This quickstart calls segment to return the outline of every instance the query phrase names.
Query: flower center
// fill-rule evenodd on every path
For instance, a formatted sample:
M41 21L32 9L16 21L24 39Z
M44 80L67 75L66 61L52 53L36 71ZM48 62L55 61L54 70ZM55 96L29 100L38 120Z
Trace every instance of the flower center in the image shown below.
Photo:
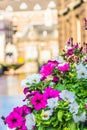
M37 104L38 103L42 102L40 100L36 100Z
M14 123L18 121L14 118L12 121Z

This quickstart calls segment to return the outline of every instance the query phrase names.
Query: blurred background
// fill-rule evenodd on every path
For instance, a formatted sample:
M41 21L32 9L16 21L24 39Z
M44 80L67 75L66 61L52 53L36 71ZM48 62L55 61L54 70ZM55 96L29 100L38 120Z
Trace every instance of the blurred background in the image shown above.
M0 116L3 112L5 115L12 106L17 103L17 98L20 102L22 95L23 97L23 87L21 86L21 82L26 76L31 74L33 73L37 73L40 69L40 67L50 59L55 60L53 59L58 59L58 55L63 51L64 47L65 44L68 39L68 38L73 37L74 43L79 42L82 46L84 42L87 42L87 32L84 28L84 20L87 16L87 0L0 0ZM4 128L1 128L1 130L4 130Z

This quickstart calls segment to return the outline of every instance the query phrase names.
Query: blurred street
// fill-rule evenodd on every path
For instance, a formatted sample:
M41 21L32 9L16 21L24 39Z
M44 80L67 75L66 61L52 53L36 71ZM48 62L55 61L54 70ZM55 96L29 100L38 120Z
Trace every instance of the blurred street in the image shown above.
M5 130L7 129L7 125L6 127L1 119L2 114L4 116L8 115L8 114L13 108L14 107L20 106L25 103L22 102L22 101L24 97L23 92L23 87L21 85L21 80L26 76L22 75L2 75L4 76L0 76L0 130Z
M9 76L4 75L0 77L0 95L18 95L23 94L23 88L21 86L21 80L23 79L22 76L24 75L7 75Z

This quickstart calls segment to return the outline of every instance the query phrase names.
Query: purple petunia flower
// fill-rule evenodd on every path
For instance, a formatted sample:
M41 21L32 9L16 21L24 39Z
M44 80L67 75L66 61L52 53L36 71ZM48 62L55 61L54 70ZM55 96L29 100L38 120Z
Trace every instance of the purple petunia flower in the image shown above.
M79 47L78 43L74 45L74 49L78 49Z
M23 92L25 93L23 94L27 94L29 91L29 87L25 87Z
M52 82L58 82L59 80L60 79L56 76L54 76Z
M74 48L69 48L67 51L66 56L69 56L73 54L74 52Z
M33 96L37 93L39 92L37 91L36 91L29 93L26 97L26 98L22 100L24 101L28 99L32 96Z

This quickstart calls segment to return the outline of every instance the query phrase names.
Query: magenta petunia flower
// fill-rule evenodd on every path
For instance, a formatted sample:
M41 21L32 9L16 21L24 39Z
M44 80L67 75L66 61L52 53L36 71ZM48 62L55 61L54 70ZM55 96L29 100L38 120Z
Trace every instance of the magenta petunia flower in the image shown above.
M25 120L21 115L14 111L12 112L7 116L5 120L9 127L9 128L13 129L14 128L16 128L24 125L22 124L25 124Z
M56 61L53 61L49 60L47 64L43 65L40 71L41 74L45 77L51 74L52 74L52 72L55 66L56 67L59 63L59 62L55 60Z
M87 110L87 102L85 107L86 107Z
M58 66L58 70L63 71L61 72L65 72L69 70L69 64L67 63L62 63L64 64L59 64Z
M42 94L38 93L36 93L32 99L31 97L31 101L30 101L33 106L34 104L34 108L37 110L39 110L43 108L46 108L46 105L47 103Z
M60 97L60 91L56 90L52 89L54 88L48 87L50 88L46 88L43 95L44 96L44 100L45 98L46 100L50 98L54 98L58 97L58 100L62 99Z
M50 65L54 67L58 66L59 62L55 60L54 61L50 60L49 59L48 64L52 64Z
M43 65L40 71L40 75L41 74L45 77L51 74L52 74L52 72L54 68L55 67L48 63L45 65Z
M29 107L25 105L24 104L21 108L20 106L20 112L21 116L25 116L32 112L32 109Z
M14 112L16 112L22 116L23 117L32 112L32 109L26 105L22 105L24 106L14 108Z
M24 125L22 126L17 130L28 130L26 126Z

